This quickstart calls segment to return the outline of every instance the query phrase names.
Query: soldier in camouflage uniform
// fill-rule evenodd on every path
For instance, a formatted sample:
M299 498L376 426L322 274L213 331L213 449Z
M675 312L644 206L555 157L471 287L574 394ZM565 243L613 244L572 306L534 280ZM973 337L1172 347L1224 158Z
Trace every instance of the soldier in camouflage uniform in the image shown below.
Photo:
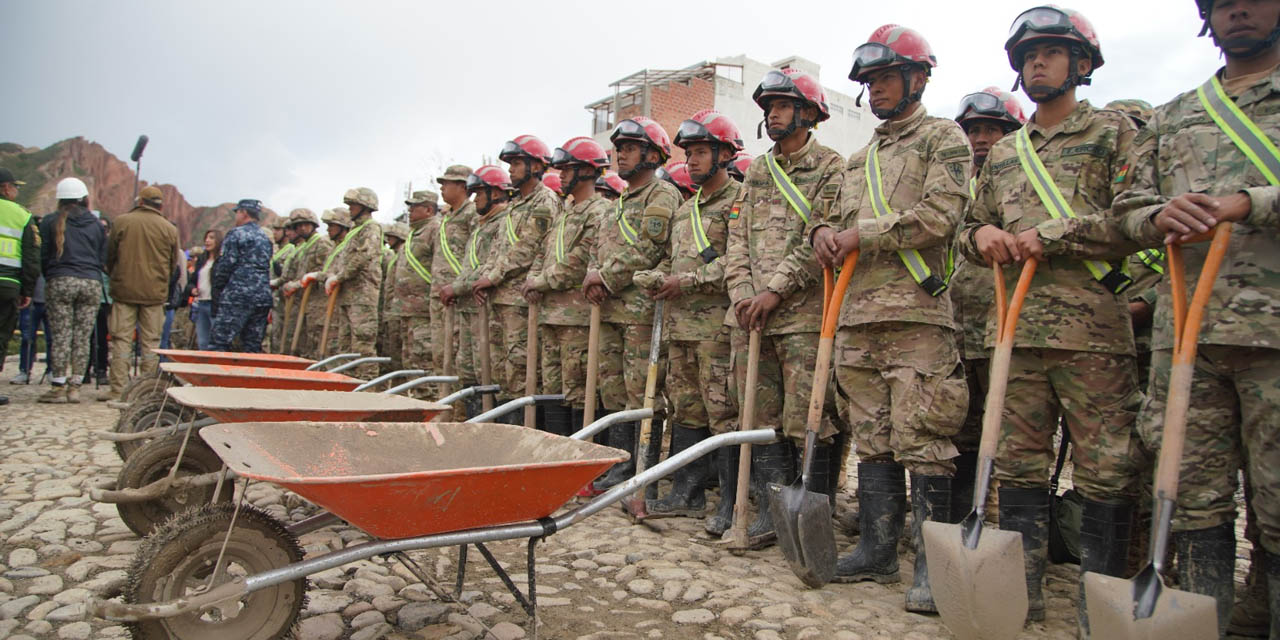
M574 137L553 153L551 165L560 171L564 190L572 196L572 203L558 208L550 228L545 249L529 270L523 290L526 301L540 304L540 325L543 329L541 378L542 388L546 393L563 393L570 412L568 430L572 432L582 428L586 403L585 389L590 307L580 288L594 249L598 228L612 210L609 202L597 194L594 187L597 179L610 162L604 148L589 137Z
M956 448L950 439L962 427L969 396L955 339L953 311L946 284L951 243L966 206L972 155L962 129L953 120L929 116L920 101L936 59L929 44L917 31L896 25L886 25L873 32L868 42L855 50L851 78L867 87L873 114L882 120L869 145L849 158L834 207L811 235L819 262L835 269L855 249L861 254L839 317L835 378L860 454L858 493L862 535L855 549L837 561L836 581L899 581L897 546L907 512L903 468L911 477L912 539L916 553L913 584L906 592L907 611L936 613L929 581L922 534L924 521L950 522Z
M300 242L295 253L286 263L285 281L281 286L282 295L289 297L300 294L303 287L300 281L307 273L321 271L333 245L327 234L318 233L318 220L310 209L295 209L290 215L288 222ZM308 321L313 325L317 315L322 316L324 312L323 297L314 293L309 297L307 309L302 308L301 298L295 302L285 335L289 337L289 344L284 345L286 350L292 346L295 331L298 331L298 350L294 355L311 358L318 356L318 335L309 330ZM305 314L301 328L297 323L298 314ZM332 221L332 214L326 210L325 215ZM331 222L334 228L342 228Z
M473 171L465 165L451 165L437 181L441 186L441 196L448 208L444 211L437 235L431 273L441 276L433 279L432 294L439 304L432 316L443 318L446 313L452 313L454 335L445 339L443 321L436 323L433 343L439 345L436 360L442 367L445 361L443 350L452 346L453 371L447 372L459 377L459 384L464 387L478 385L478 369L474 366L471 324L474 317L474 301L471 296L455 294L452 284L462 273L468 243L476 216L476 209L466 188L466 181ZM461 420L476 412L480 406L479 397L466 399L454 417Z
M1276 311L1280 306L1280 246L1276 232L1280 219L1280 157L1273 144L1280 136L1280 75L1275 68L1280 59L1280 3L1200 0L1198 4L1207 31L1225 56L1226 65L1199 87L1156 109L1148 125L1139 133L1132 154L1133 185L1114 205L1128 235L1147 248L1185 240L1224 221L1234 223L1228 252L1212 291L1199 336L1173 529L1181 589L1213 596L1218 602L1219 630L1224 630L1233 599L1237 469L1244 466L1250 479L1261 544L1270 591L1270 635L1280 637L1277 596L1280 592L1280 433L1280 337ZM1150 394L1142 409L1138 428L1149 450L1159 451L1174 341L1169 290L1162 284L1155 312ZM1184 246L1188 288L1195 288L1207 248L1206 244Z
M378 207L377 195L369 188L360 187L347 190L342 201L350 210L353 227L345 236L336 259L325 272L324 289L326 296L337 294L334 316L338 328L336 342L332 344L329 353L351 352L374 356L378 322L377 307L381 279L382 227L371 217ZM355 377L369 379L376 376L379 368L376 364L360 365L349 374Z
M296 235L288 225L290 218L277 216L272 226L276 239L276 248L270 259L273 306L269 328L269 350L273 353L285 353L285 347L282 343L284 330L284 314L285 298L279 288L285 281L283 277L286 265L297 249Z
M380 319L378 325L377 354L392 358L391 362L382 366L383 372L399 370L404 368L401 338L402 334L400 306L401 300L393 296L393 271L402 258L401 249L409 231L408 225L401 222L385 225L384 232L385 243L382 253L382 274L380 286L378 315Z
M327 307L327 296L323 295L324 272L332 266L345 247L344 241L353 225L347 207L341 206L324 212L321 219L326 225L326 231L330 245L324 255L319 270L312 270L304 274L300 281L301 287L315 286L305 311L303 340L310 346L309 357L318 358L322 352L332 356L336 340L331 339L327 345L322 345ZM329 323L331 336L337 336L336 313ZM307 354L300 345L299 355Z
M628 181L628 188L615 204L612 214L600 222L590 266L582 285L588 301L601 306L599 397L605 409L611 411L640 408L644 400L653 319L654 303L632 280L634 272L654 268L665 255L671 216L682 200L678 190L668 182L656 178L655 172L671 156L670 138L658 123L646 117L641 116L620 122L611 135L620 176ZM630 478L634 474L637 424L629 421L610 428L609 445L633 453L629 460L614 466L606 476L593 484L597 490L605 490ZM653 442L661 442L660 422L655 418ZM651 446L651 455L656 455L660 446Z
M440 373L432 357L432 333L435 323L442 323L442 318L432 316L430 289L433 281L431 268L439 222L437 193L428 190L414 191L404 203L408 206L409 228L400 255L389 275L387 288L394 302L391 309L399 325L399 341L403 366Z
M777 442L752 448L752 492L762 498L768 483L790 484L796 471L794 442L803 442L817 352L823 304L822 275L805 234L805 226L835 199L843 160L837 152L819 143L810 130L829 116L823 90L814 77L795 68L767 73L752 97L765 114L765 127L774 147L753 161L746 174L743 191L729 212L729 234L724 261L726 285L732 308L724 320L732 329L733 367L738 398L744 396L750 329L761 329L755 428L771 428L786 437ZM838 448L833 441L840 430L833 393L828 393L821 432L823 443L815 453L815 474L837 465ZM757 516L747 529L753 547L769 545L777 538L768 507L760 501ZM835 473L810 486L833 494Z
M243 198L233 210L236 226L225 237L211 273L212 286L219 294L218 305L219 313L215 316L211 330L210 351L230 351L234 340L239 337L242 352L260 353L272 302L270 284L270 260L272 252L271 241L258 225L262 210L261 201Z
M479 278L473 285L473 292L489 300L492 305L492 319L498 340L491 343L490 350L501 355L502 369L494 369L494 382L500 384L508 394L522 395L527 371L527 339L528 303L520 293L528 270L541 253L550 222L559 213L559 197L540 181L551 159L551 150L544 142L532 135L521 135L505 144L499 155L500 159L509 164L512 184L516 192L503 217L501 234ZM554 433L569 435L569 407L561 405L541 408L546 428Z
M1137 129L1126 116L1076 101L1075 92L1104 61L1092 25L1076 11L1045 6L1021 13L1006 47L1009 61L1038 110L1026 127L994 144L978 179L977 194L959 241L960 250L973 262L1010 264L1033 258L1039 262L1015 337L995 475L999 482L999 527L1022 533L1031 620L1044 619L1042 584L1047 555L1048 523L1052 500L1048 484L1054 456L1052 439L1062 414L1073 444L1074 488L1084 499L1080 540L1081 570L1115 576L1123 572L1130 538L1137 469L1131 453L1131 437L1140 399L1126 291L1131 281L1123 265L1136 246L1124 237L1109 204L1128 184L1127 154ZM987 344L993 346L996 324L994 314L988 323ZM1009 268L1004 273L1010 292L1019 274ZM1080 607L1081 636L1088 637L1084 604ZM1038 180L1049 199L1039 197L1033 181Z
M685 150L690 178L698 186L694 196L683 203L673 217L667 256L656 270L637 272L633 280L648 290L653 298L666 301L665 337L668 343L666 393L671 405L671 452L672 456L714 434L736 430L737 407L733 401L730 332L723 321L730 302L724 286L724 256L728 237L728 218L735 203L740 199L741 185L729 177L726 169L736 151L743 149L740 131L728 117L714 110L702 110L681 124L674 143ZM700 516L705 508L704 486L713 476L711 456L705 456L676 471L670 493L662 499L647 501L649 517ZM718 450L715 461L722 497L717 510L704 525L708 533L719 538L731 525L739 459L737 447L728 447Z
M993 271L984 264L970 262L958 254L949 286L957 328L957 342L964 365L969 396L968 409L963 427L952 439L960 454L953 460L957 468L952 488L952 520L958 522L970 511L977 466L977 451L980 438L982 417L988 383L990 353L983 344L989 308L994 297ZM973 151L973 167L968 183L970 200L975 196L977 176L995 142L1022 126L1026 120L1021 104L1013 95L996 87L989 87L962 99L956 120L965 132Z

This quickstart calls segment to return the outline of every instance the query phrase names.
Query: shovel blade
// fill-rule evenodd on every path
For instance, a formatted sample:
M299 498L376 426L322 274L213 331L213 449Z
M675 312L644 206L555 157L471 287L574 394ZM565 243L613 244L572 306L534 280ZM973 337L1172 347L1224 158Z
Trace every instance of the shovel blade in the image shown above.
M1019 634L1027 617L1028 605L1021 533L989 529L981 531L976 549L968 549L963 542L963 529L961 525L929 521L922 525L932 595L946 627L960 640L1011 640Z
M1213 640L1218 638L1216 604L1213 597L1165 587L1155 571L1143 571L1136 579L1130 580L1089 572L1083 576L1091 637L1124 640ZM1135 593L1157 589L1154 613L1149 618L1135 619ZM1153 581L1157 584L1140 584L1139 581Z
M789 486L770 484L766 493L780 548L793 572L806 585L812 588L821 588L831 581L835 575L836 551L829 499L827 495L805 490L801 482L797 481Z

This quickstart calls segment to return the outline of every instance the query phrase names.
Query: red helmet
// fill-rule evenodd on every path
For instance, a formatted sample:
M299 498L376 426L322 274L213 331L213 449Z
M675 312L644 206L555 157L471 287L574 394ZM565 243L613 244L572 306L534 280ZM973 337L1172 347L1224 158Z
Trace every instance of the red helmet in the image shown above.
M466 180L465 184L468 192L472 192L484 188L495 188L510 192L513 188L508 172L495 165L484 165L473 172Z
M658 151L660 155L660 162L664 162L671 157L671 141L666 131L655 121L643 115L621 121L610 136L610 141L616 149L622 140L635 140L649 145Z
M614 171L608 170L596 180L595 186L597 190L603 190L608 192L615 198L621 196L622 192L627 188L627 183Z
M740 182L744 181L746 172L753 160L753 156L745 150L737 152L727 169L731 177Z
M499 159L504 162L510 163L518 157L524 157L539 160L545 163L551 163L551 149L541 140L535 136L526 134L517 137L505 143L499 154Z
M548 172L543 175L542 180L543 184L545 185L558 195L563 196L562 183L560 176L558 172Z
M1091 58L1093 69L1100 68L1104 63L1099 40L1092 24L1081 14L1075 10L1062 8L1055 5L1042 5L1025 11L1018 16L1011 25L1005 47L1011 67L1021 74L1021 50L1032 41L1048 39L1065 40L1078 43ZM1081 84L1087 84L1088 75L1086 75ZM1072 75L1075 72L1073 64Z
M558 169L574 164L584 164L599 168L607 168L610 164L610 159L604 148L592 138L584 136L579 136L570 139L561 147L557 148L552 155L550 165Z
M887 24L874 31L866 43L855 49L853 56L853 65L848 77L855 82L862 82L862 77L868 72L901 65L919 65L928 71L937 66L937 60L929 44L920 33L912 29L894 24Z
M794 98L815 106L819 112L817 123L829 119L830 115L824 90L815 78L806 72L793 68L786 68L781 70L771 70L766 73L760 84L753 93L752 98L762 110L766 110L766 98L778 96Z
M683 121L676 135L674 144L682 148L694 142L705 142L715 144L725 144L736 151L744 149L739 129L728 117L713 109L705 109L696 113L689 119Z
M956 121L967 130L968 123L976 121L995 121L1007 132L1022 126L1027 120L1021 105L1015 96L1010 93L993 86L984 89L980 92L969 94L962 99Z
M665 166L658 169L655 175L659 178L663 179L680 189L683 194L687 197L696 191L697 187L694 183L686 162L672 162Z

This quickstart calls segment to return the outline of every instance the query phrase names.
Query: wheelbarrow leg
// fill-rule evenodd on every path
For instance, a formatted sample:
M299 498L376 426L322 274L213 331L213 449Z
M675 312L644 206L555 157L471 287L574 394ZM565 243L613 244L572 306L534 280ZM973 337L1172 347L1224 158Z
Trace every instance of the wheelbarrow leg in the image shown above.
M468 544L463 544L459 546L458 561L458 567L457 578L455 586L454 598L457 599L461 597L462 590L465 578L468 549Z

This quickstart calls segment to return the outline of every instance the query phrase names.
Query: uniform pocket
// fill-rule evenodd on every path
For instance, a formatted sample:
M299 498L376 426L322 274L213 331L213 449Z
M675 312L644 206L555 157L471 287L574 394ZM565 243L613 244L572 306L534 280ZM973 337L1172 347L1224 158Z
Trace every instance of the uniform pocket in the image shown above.
M922 371L918 371L914 393L920 406L918 428L922 431L943 436L952 436L960 431L968 411L969 397L968 388L962 364L957 362L950 372L944 375Z

